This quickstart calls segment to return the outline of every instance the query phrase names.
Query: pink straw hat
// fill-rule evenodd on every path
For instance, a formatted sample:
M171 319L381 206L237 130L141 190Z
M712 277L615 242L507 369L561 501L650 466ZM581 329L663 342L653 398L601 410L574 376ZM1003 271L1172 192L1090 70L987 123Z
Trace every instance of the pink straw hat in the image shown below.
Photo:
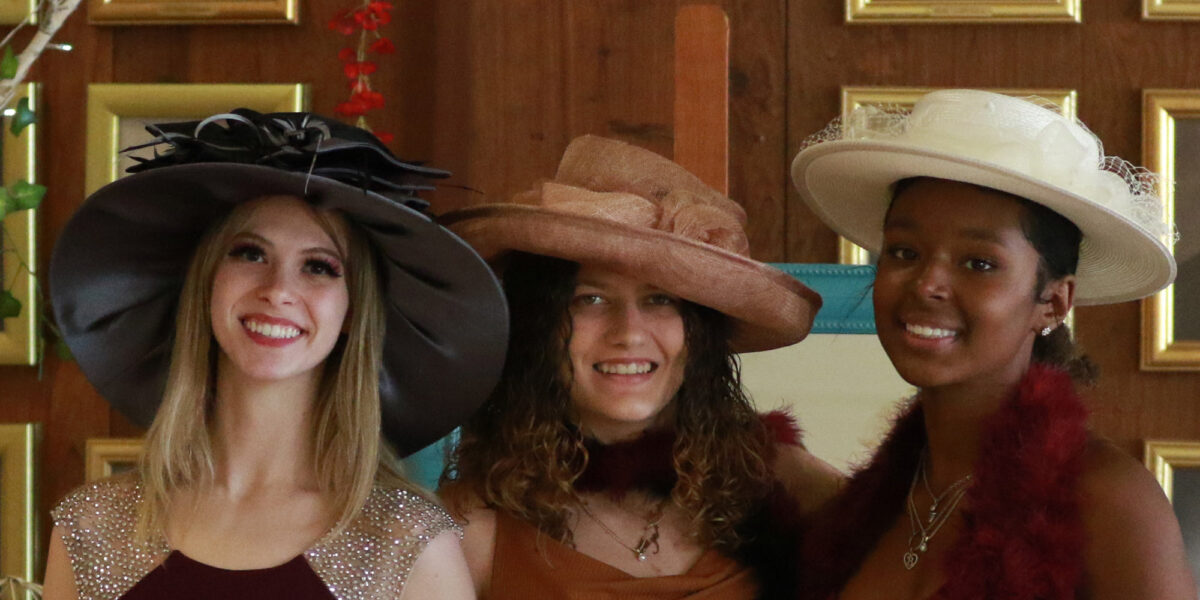
M651 284L687 300L717 310L732 319L735 326L731 344L739 352L766 350L792 344L806 337L821 303L820 296L784 272L749 258L744 209L677 164L650 151L622 142L589 135L574 139L566 150L554 179L540 183L506 203L488 204L447 213L440 221L494 265L502 266L504 255L514 250L603 267Z

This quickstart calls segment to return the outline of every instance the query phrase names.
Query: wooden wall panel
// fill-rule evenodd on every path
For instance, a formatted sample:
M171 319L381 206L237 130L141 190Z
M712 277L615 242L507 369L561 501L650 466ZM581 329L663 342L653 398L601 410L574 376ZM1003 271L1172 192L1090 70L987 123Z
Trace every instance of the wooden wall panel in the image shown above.
M891 85L1076 88L1080 93L1080 116L1105 140L1109 151L1140 162L1140 89L1200 86L1200 27L1194 24L1141 22L1135 0L1087 4L1082 25L844 26L841 3L824 0L721 0L731 23L730 195L747 207L752 254L759 259L833 262L837 238L803 206L789 184L788 166L801 141L837 114L840 85ZM614 136L670 155L673 136L673 25L676 6L696 0L456 0L452 2L400 0L385 34L396 42L398 54L382 58L374 82L387 98L387 110L370 118L377 129L397 134L393 147L401 156L425 159L456 172L451 184L432 196L437 213L486 199L500 200L551 174L568 140L585 132ZM45 54L33 77L44 82L41 150L42 178L52 183L42 211L40 262L44 267L59 230L82 200L84 97L88 82L299 82L311 84L313 110L328 114L347 94L336 53L348 41L324 27L331 14L349 2L314 0L303 4L301 26L89 27L82 8L59 34L78 51ZM1106 371L1094 397L1097 428L1134 453L1145 437L1200 438L1200 374L1142 373L1137 369L1138 309L1136 303L1079 309L1079 338ZM44 422L42 504L45 510L83 479L83 444L88 437L136 435L139 430L108 408L73 365L50 357L40 381L32 368L0 367L0 420Z
M731 40L730 77L730 197L741 203L751 217L747 225L751 255L760 260L780 262L785 259L785 238L788 234L786 203L791 185L787 175L788 155L785 121L787 84L786 49L789 39L786 20L787 8L784 0L734 0L723 3L730 20Z
M440 212L487 200L497 201L529 188L533 181L552 176L563 149L572 138L589 132L618 138L671 154L673 3L631 0L598 3L508 2L501 0L475 0L439 6L438 23L460 32L450 37L439 36L440 54L461 53L466 56L449 57L455 68L439 69L437 91L448 103L437 108L434 161L456 172L454 182L482 193L475 194L443 190L436 195L435 208Z
M1141 89L1153 87L1200 88L1200 30L1194 24L1141 22L1131 15L1129 3L1091 3L1086 9L1086 48L1078 55L1080 79L1080 117L1104 140L1106 152L1141 164ZM1115 440L1128 451L1140 457L1141 443L1146 438L1200 439L1200 373L1152 373L1139 371L1140 312L1138 302L1083 308L1078 311L1078 340L1102 368L1100 384L1091 394L1096 412L1093 421L1096 429Z
M48 262L53 241L82 196L84 107L78 99L85 96L86 83L91 73L108 76L111 68L111 37L102 32L93 32L86 24L83 13L69 18L57 36L76 45L72 53L48 51L34 68L28 80L42 83L38 148L39 178L50 188L39 214L39 254L36 267L43 272ZM107 435L109 419L109 407L92 389L73 364L61 362L50 355L41 370L30 367L0 367L0 422L38 422L43 424L40 452L39 502L43 517L43 540L49 531L48 510L58 499L82 480L83 440L92 435Z
M482 196L440 193L436 196L438 212L489 199L499 200L526 187L534 177L551 173L564 142L565 103L563 77L566 40L563 25L566 15L562 4L554 1L529 2L471 1L440 4L438 14L438 25L446 24L456 31L452 37L441 36L438 42L441 54L461 53L456 69L440 69L437 76L439 99L448 99L448 105L437 107L433 162L456 173L453 182L482 192Z

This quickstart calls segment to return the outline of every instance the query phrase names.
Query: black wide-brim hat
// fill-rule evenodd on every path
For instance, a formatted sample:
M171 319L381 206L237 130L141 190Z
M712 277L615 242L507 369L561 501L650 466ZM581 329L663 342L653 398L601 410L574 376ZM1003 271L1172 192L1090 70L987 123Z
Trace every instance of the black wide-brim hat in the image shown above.
M485 262L463 241L419 211L425 204L411 194L445 172L398 161L370 133L304 113L265 115L239 110L228 129L203 122L149 128L173 145L173 150L134 168L139 170L93 193L63 229L50 264L51 303L62 335L89 381L119 411L139 426L149 426L161 401L171 357L178 301L191 258L202 235L241 202L269 195L296 195L319 209L337 209L364 233L376 251L386 323L380 386L383 434L402 456L413 453L451 431L480 406L497 382L506 352L508 323L506 303L499 283ZM226 151L239 146L229 138L247 134L247 122L260 129L258 141L285 130L285 151L272 142L261 152ZM300 139L320 128L316 145ZM233 156L266 164L219 161ZM169 131L196 131L197 137ZM196 142L201 135L221 139Z

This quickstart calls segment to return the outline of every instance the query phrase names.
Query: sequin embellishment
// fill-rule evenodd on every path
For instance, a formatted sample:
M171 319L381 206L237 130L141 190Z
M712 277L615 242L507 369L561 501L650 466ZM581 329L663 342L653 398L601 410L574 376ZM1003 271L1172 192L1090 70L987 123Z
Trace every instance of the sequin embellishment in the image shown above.
M141 485L126 477L98 481L78 488L64 499L52 512L54 524L64 530L63 538L72 567L80 600L113 600L123 595L163 560L169 551L164 538L148 544L134 544L133 537L137 520L137 508L141 498Z
M463 531L441 507L411 492L376 486L358 516L343 529L326 535L304 554L310 566L338 600L382 600L399 598L408 575L420 554L431 540L446 531L454 531L461 538ZM133 539L141 493L141 485L126 476L88 484L71 493L52 512L55 526L61 527L81 600L116 600L153 570L170 553L164 538L148 544L135 544Z
M416 560L430 541L447 530L454 530L461 540L462 530L442 508L408 491L377 486L356 518L342 531L323 539L304 554L313 569L326 584L332 594L340 600L378 600L399 598L404 584Z

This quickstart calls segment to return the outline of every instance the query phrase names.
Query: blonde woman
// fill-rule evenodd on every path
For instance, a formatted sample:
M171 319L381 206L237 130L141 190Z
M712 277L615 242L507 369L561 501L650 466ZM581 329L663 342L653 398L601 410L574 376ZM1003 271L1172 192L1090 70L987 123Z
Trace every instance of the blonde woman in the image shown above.
M51 268L56 316L79 363L97 389L136 423L152 420L139 472L86 485L56 507L46 578L46 598L469 598L474 596L459 542L461 531L446 513L393 469L395 455L410 453L443 435L477 406L495 382L507 330L503 301L491 272L467 246L420 214L412 193L438 172L399 162L369 133L312 115L236 113L152 129L171 149L91 197L63 232Z

